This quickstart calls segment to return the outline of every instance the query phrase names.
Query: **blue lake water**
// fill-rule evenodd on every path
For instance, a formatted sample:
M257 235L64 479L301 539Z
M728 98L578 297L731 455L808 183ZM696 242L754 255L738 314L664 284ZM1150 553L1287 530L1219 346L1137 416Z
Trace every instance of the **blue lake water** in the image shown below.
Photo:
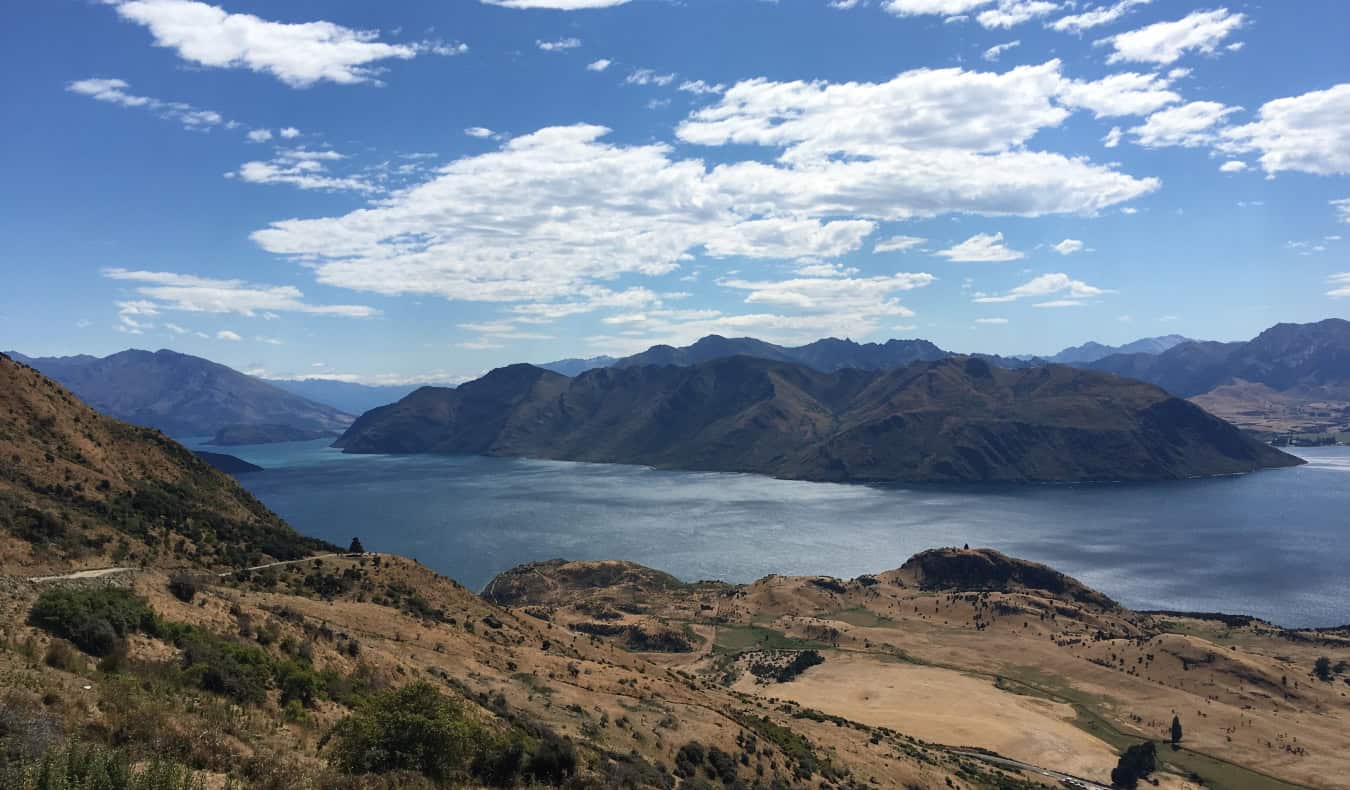
M552 558L633 560L685 578L747 582L769 573L848 576L894 568L924 548L970 543L1053 565L1132 607L1249 613L1290 627L1350 624L1350 448L1300 448L1309 465L1245 476L1149 484L1026 486L869 486L785 481L751 475L650 470L642 467L474 457L344 455L317 442L224 448L267 469L240 479L248 489L302 532L344 545L355 535L371 550L404 554L477 590L498 572L524 562Z

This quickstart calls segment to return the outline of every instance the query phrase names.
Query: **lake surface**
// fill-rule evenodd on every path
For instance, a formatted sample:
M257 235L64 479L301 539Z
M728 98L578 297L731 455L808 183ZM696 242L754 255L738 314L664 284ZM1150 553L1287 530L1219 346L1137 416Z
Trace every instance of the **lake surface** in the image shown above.
M498 572L524 562L553 558L634 560L684 578L747 582L771 573L852 576L895 568L921 549L969 543L1052 565L1134 608L1247 613L1291 627L1350 624L1350 448L1299 448L1309 465L1236 477L1148 484L1025 486L873 486L783 481L753 475L660 471L641 467L473 457L344 455L317 442L220 448L268 469L240 478L248 489L302 532L344 545L357 535L369 549L406 555L477 590Z

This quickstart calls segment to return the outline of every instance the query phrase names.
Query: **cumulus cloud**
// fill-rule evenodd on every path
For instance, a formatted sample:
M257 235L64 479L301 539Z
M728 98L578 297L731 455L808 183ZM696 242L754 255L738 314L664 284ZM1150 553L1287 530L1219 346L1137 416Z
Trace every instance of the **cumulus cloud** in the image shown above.
M242 337L236 332L229 330L220 330L216 334L217 339L235 342L241 341Z
M251 142L255 142L260 143L270 141L273 137L273 133L268 129L253 129L246 133L246 138Z
M1225 153L1258 153L1261 167L1269 174L1292 171L1321 175L1350 175L1350 83L1341 83L1331 88L1267 102L1259 109L1257 121L1223 130L1218 148Z
M373 308L359 305L313 305L304 301L302 292L296 287L252 284L236 279L222 280L168 272L136 271L119 268L109 268L102 271L103 276L114 280L138 283L135 290L144 300L118 303L128 315L153 315L162 310L215 313L232 313L248 316L269 312L292 312L350 317L369 317L378 313Z
M1147 147L1163 147L1170 146L1193 147L1208 145L1217 139L1216 127L1229 115L1242 109L1210 101L1196 101L1159 111L1149 116L1143 124L1129 130L1139 145Z
M376 81L379 61L412 59L422 50L454 55L461 46L402 44L379 42L377 31L351 29L326 21L287 23L266 20L250 14L230 13L219 7L194 0L111 0L120 17L148 28L157 46L173 49L183 60L202 66L220 68L243 68L272 75L291 87L304 88L324 80L342 85Z
M1115 50L1108 58L1108 63L1127 62L1142 62L1169 64L1191 51L1212 55L1229 35L1243 26L1246 17L1240 13L1231 13L1225 7L1213 10L1194 12L1180 20L1158 23L1103 39L1099 43L1110 45Z
M492 137L494 134L493 130L485 127L476 126L467 128L464 131L466 135L473 137L482 139Z
M279 132L280 136L285 139L293 139L299 137L302 133L298 128L292 127L284 127Z
M1235 173L1242 172L1248 169L1248 165L1244 162L1239 160L1232 160L1224 162L1219 169L1222 173Z
M70 92L124 107L147 109L163 119L176 121L189 130L204 130L226 123L225 118L215 111L198 109L187 103L165 101L128 92L129 82L114 78L91 78L68 83L66 89Z
M1000 232L995 234L977 234L951 247L934 253L934 255L944 257L953 262L1003 262L1024 258L1024 253L1005 246L1003 234Z
M1064 80L1059 90L1059 99L1065 106L1090 110L1097 118L1133 115L1146 115L1168 105L1180 101L1181 96L1170 88L1176 77L1132 72L1125 72L1110 75L1096 81Z
M1083 242L1079 240L1066 238L1050 248L1061 255L1069 255L1083 250L1085 246Z
M1035 307L1047 308L1077 306L1085 304L1083 300L1113 292L1071 278L1065 273L1051 273L1039 276L1000 295L979 294L974 297L973 301L979 303L1005 303L1028 299L1042 299L1053 296L1060 297L1054 300L1036 303Z
M587 70L597 72L602 72L608 69L612 65L613 60L601 58L591 62L586 67Z
M1060 3L1047 0L885 0L882 4L882 9L899 16L935 15L945 17L947 21L962 21L975 11L975 19L985 28L1008 28L1051 13L1060 8Z
M999 0L997 7L982 11L976 15L976 19L983 27L993 29L1006 29L1052 13L1060 8L1060 3L1046 0Z

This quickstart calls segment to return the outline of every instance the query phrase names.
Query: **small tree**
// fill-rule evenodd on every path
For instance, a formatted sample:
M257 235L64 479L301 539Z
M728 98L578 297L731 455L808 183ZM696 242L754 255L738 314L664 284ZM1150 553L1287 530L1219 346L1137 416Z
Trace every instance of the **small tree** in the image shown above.
M1182 727L1178 716L1174 715L1170 728L1171 742L1174 749L1178 748L1182 738Z
M1314 672L1317 678L1325 682L1332 681L1332 667L1330 659L1324 656L1317 658L1314 667Z
M191 573L184 571L179 571L172 575L168 583L168 589L176 598L185 603L190 603L199 591L200 584L197 578Z
M348 551L349 554L364 554L365 550L359 538L360 537L354 537L351 542Z
M1121 755L1117 767L1112 770L1111 776L1112 786L1129 790L1136 787L1139 780L1156 770L1157 764L1156 748L1153 742L1149 741L1144 743L1131 746Z

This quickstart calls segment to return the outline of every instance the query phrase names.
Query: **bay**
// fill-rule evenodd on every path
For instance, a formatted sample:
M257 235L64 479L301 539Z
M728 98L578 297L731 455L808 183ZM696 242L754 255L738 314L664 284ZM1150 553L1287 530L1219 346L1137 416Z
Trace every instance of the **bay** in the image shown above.
M1158 483L1024 486L852 485L777 480L756 475L652 470L645 467L477 457L345 455L318 442L233 447L226 450L267 469L241 478L246 487L300 531L344 545L358 535L368 549L407 555L473 589L481 589L494 574L521 563L552 558L633 560L684 578L747 582L771 573L852 576L894 568L922 549L954 545L986 546L1063 570L1131 607L1251 614L1287 626L1335 626L1350 623L1350 447L1299 448L1309 465L1242 476Z

